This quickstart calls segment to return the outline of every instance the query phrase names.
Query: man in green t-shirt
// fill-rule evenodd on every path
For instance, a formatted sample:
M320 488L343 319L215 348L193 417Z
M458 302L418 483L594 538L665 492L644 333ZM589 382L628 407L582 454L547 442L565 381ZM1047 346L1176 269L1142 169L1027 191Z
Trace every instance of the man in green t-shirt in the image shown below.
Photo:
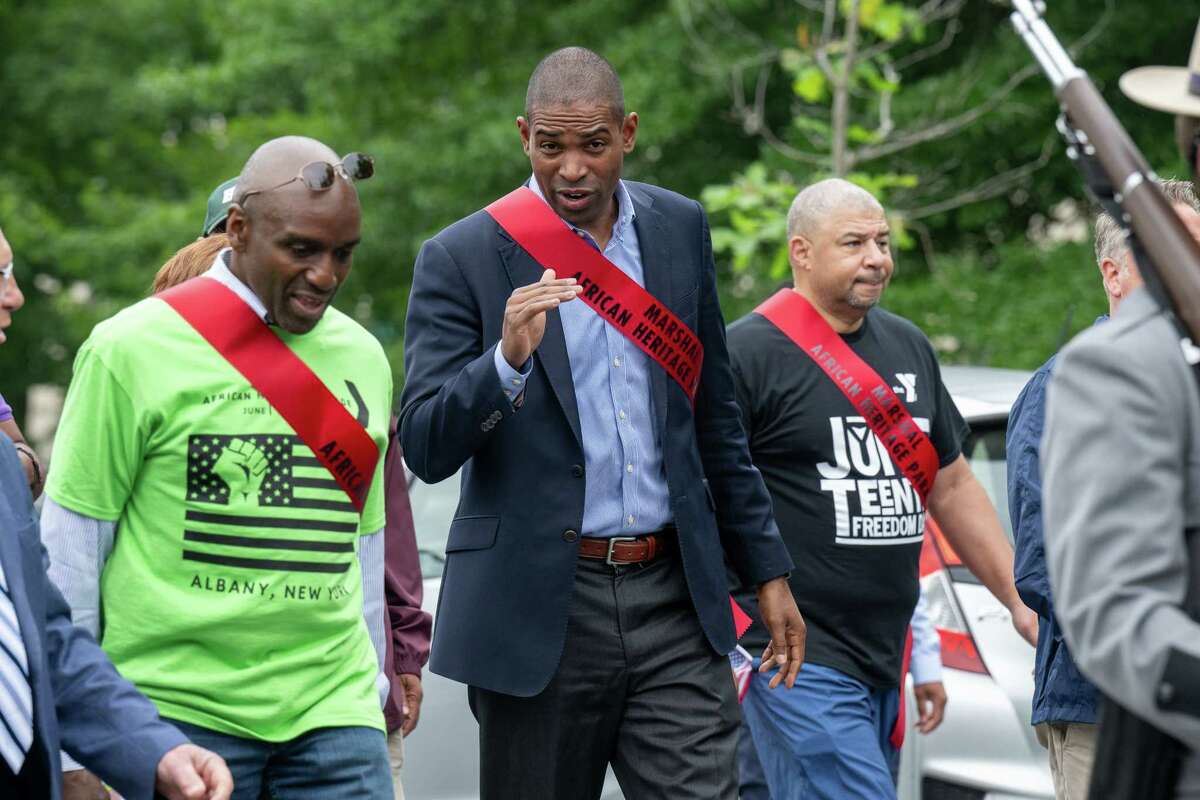
M382 631L383 539L382 458L360 513L310 448L258 391L164 300L150 297L98 325L77 356L46 488L43 528L54 577L71 603L77 622L100 632L102 645L119 669L194 741L223 755L235 776L235 797L390 798L392 792L381 709L381 658L368 631ZM217 280L252 309L363 426L381 452L386 446L391 397L390 369L379 342L329 303L350 273L352 253L360 238L360 209L351 177L370 177L370 160L357 154L342 161L327 146L310 139L287 136L258 148L240 174L226 228L232 247L220 253L203 279Z

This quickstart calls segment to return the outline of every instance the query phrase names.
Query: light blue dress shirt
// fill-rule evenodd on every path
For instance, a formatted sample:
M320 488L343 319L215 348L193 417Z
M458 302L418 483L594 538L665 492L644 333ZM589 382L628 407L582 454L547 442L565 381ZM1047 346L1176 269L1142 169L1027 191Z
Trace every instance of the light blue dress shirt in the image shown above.
M601 537L626 536L656 531L672 521L662 450L650 392L650 370L661 368L580 299L559 306L578 409L585 463L584 536ZM618 217L603 255L640 285L645 285L633 204L623 180L617 187ZM509 366L498 345L495 350L495 364L505 394L514 400L521 395L533 363L529 362L523 373ZM599 251L597 242L583 230L569 227ZM535 178L527 185L545 201Z

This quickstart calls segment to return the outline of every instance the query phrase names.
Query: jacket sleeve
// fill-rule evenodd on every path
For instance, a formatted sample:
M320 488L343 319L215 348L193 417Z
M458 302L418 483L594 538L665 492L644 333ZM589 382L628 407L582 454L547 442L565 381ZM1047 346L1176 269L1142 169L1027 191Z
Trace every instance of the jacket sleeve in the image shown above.
M1049 370L1039 370L1022 391L1011 412L1006 436L1009 512L1014 538L1014 575L1016 587L1023 602L1041 617L1048 619L1052 617L1052 598L1044 551L1041 478L1039 452L1044 423L1046 397L1045 388Z
M726 341L725 325L719 303L709 227L704 211L697 203L702 235L702 255L698 336L704 348L704 357L695 404L696 429L702 463L716 509L718 527L724 552L743 584L753 586L789 573L793 564L775 522L771 500L760 473L751 462L746 434L742 425Z
M1200 402L1174 336L1167 331L1165 320L1156 318L1142 324L1157 326L1152 339L1145 330L1128 332L1118 339L1084 336L1060 355L1049 390L1046 434L1042 443L1046 545L1056 613L1080 670L1109 697L1195 750L1200 745L1200 625L1183 611L1189 568L1185 534L1185 503L1193 502L1199 464L1186 462L1200 427L1193 404ZM1167 679L1174 665L1190 665L1172 687Z
M385 593L390 626L389 637L393 669L396 674L420 674L429 656L432 616L422 610L423 584L411 506L400 448L394 443L388 450L385 471L387 490L387 523L385 529Z
M409 468L426 482L434 483L451 476L493 435L494 430L515 412L512 404L504 394L494 363L494 346L484 347L481 311L456 261L442 243L434 238L423 244L416 261L405 327L405 385L402 393L399 434Z
M45 571L50 562L40 541L33 544L43 558L42 587L46 599L45 644L48 673L54 696L61 745L64 750L127 797L152 797L157 765L166 752L188 741L177 729L161 720L154 705L121 677L91 635L72 624L68 605ZM36 536L37 526L28 529Z

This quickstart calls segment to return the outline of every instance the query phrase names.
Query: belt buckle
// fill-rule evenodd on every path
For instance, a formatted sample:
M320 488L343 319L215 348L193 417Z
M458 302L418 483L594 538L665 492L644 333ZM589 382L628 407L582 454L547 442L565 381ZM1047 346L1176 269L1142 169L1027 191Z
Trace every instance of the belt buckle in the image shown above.
M637 542L639 537L613 537L608 540L608 546L605 558L605 563L610 566L614 567L623 565L622 563L613 561L613 556L615 545L624 542Z

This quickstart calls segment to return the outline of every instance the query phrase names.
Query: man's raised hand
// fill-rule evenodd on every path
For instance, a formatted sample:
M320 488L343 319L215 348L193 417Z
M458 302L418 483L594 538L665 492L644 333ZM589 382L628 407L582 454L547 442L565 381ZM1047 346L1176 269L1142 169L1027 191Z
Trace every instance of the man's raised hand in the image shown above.
M520 370L540 344L545 332L545 313L562 303L575 299L582 290L573 277L557 279L553 269L546 269L538 283L516 288L508 299L505 310L501 345L501 354L513 369Z

